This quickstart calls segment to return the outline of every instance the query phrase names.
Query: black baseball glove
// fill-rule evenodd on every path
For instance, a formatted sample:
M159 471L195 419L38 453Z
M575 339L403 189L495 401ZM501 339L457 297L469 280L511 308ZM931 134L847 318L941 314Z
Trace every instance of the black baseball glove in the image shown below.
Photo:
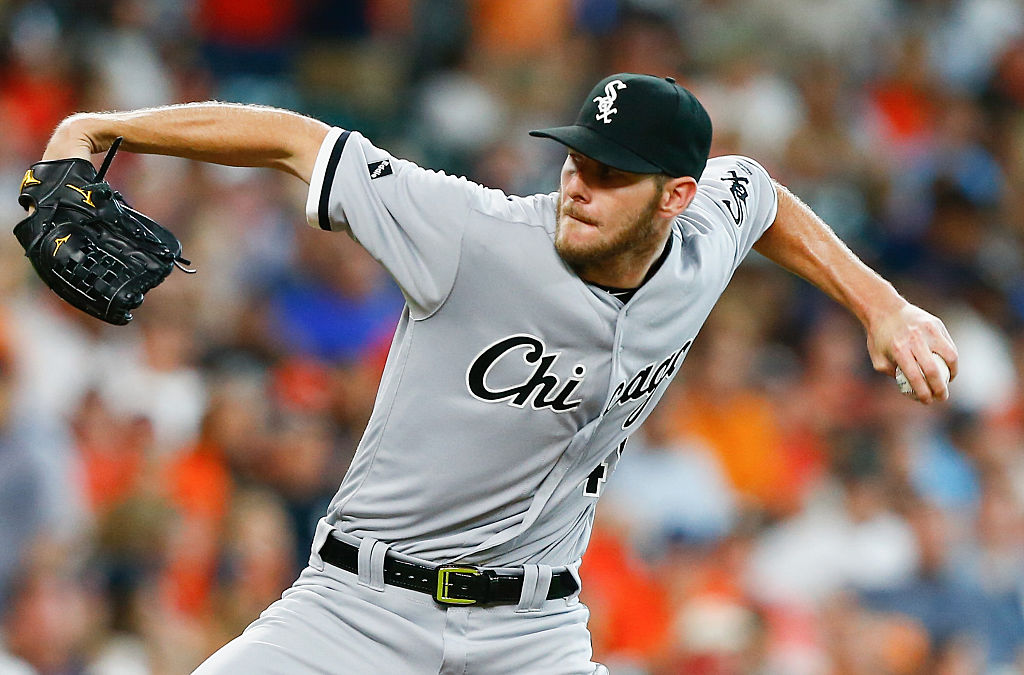
M59 296L73 306L112 324L125 325L132 319L131 311L141 305L145 293L162 282L175 266L187 272L195 272L184 267L192 263L182 258L182 245L174 234L131 207L103 178L120 142L119 137L112 146L98 174L89 161L77 158L38 162L27 171L21 184L19 202L23 208L35 207L35 211L15 226L14 233L39 276Z

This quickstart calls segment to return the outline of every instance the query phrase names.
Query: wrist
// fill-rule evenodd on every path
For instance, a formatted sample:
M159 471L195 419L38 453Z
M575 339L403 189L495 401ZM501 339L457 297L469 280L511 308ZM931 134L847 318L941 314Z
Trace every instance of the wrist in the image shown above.
M855 313L865 327L870 331L873 327L897 314L905 307L909 305L908 301L901 296L889 282L882 280L882 286L866 296L865 300Z
M100 152L109 147L112 137L106 140L102 133L98 123L101 119L100 115L77 114L63 120L56 129L47 145L42 157L42 161L55 160L76 157L89 160L91 154Z

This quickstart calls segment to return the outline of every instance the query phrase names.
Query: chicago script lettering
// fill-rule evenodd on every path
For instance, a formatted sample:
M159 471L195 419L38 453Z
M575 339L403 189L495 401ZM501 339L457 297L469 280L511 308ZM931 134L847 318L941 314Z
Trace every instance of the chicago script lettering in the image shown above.
M582 399L569 400L572 395L580 385L586 373L586 367L577 363L572 370L572 376L563 383L551 370L560 353L547 353L543 341L533 335L521 334L503 338L484 349L474 360L467 371L466 380L470 393L480 400L488 402L507 401L509 405L521 408L530 403L532 408L537 410L548 408L559 413L574 410L582 403ZM514 358L511 353L522 350L521 358L527 364L535 367L529 377L519 384L502 388L493 388L487 383L488 374L495 365L504 358Z
M621 428L626 429L635 424L652 399L655 392L661 384L675 373L680 359L690 346L693 341L687 341L680 349L670 355L658 364L652 363L646 365L629 380L624 380L616 386L605 409L605 414L609 413L613 408L635 401L643 399L642 403L628 414Z

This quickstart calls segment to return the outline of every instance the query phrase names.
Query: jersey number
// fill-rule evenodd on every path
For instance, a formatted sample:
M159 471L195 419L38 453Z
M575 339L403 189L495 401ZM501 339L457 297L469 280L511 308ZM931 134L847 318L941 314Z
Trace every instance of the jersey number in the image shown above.
M599 497L602 484L606 482L609 465L607 462L603 462L595 468L588 477L584 484L583 495L590 497Z
M602 489L603 484L607 481L610 466L608 462L604 461L599 464L590 474L583 484L583 492L584 496L593 497L599 497ZM622 456L626 442L625 438L618 446L615 451L618 457Z

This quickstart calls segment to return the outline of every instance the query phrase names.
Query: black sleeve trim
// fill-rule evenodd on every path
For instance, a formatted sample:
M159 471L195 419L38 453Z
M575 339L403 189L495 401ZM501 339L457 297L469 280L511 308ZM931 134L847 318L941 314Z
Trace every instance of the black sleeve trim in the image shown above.
M330 195L338 165L339 165L343 150L351 131L346 130L340 135L333 148L326 167L322 183L318 211L318 225L323 230L330 231L329 210Z

